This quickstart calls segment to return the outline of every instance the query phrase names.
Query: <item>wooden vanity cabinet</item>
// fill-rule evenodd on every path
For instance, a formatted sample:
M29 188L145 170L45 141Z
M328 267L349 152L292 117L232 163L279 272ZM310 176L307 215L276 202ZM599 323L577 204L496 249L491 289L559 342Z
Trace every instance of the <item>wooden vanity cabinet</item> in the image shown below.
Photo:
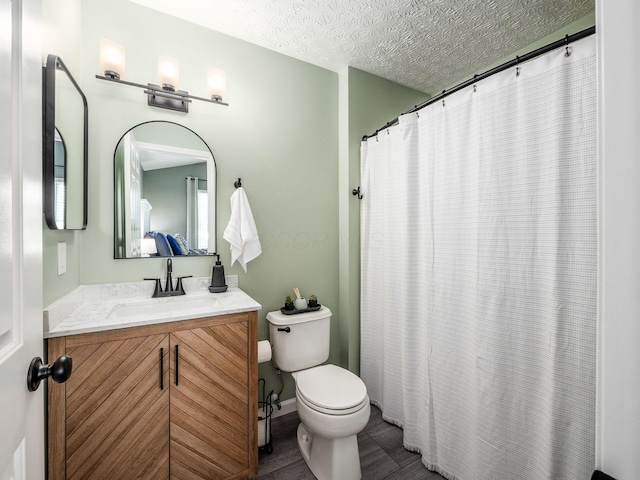
M257 475L257 315L256 311L48 339L48 356L53 359L65 353L73 359L73 373L65 384L48 383L48 467L50 480L75 479L244 479Z

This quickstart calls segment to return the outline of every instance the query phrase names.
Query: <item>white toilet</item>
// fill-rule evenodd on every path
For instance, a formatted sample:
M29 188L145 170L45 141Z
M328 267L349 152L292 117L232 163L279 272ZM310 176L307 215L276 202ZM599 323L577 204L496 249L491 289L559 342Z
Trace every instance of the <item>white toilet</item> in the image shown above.
M313 474L320 480L359 480L361 476L357 436L367 424L370 416L370 407L366 387L360 378L346 369L333 365L321 365L329 356L331 311L323 305L318 311L287 315L279 311L269 312L266 317L269 323L270 340L273 348L273 363L282 371L291 372L296 384L296 401L298 414L302 423L298 426L297 437L301 453Z

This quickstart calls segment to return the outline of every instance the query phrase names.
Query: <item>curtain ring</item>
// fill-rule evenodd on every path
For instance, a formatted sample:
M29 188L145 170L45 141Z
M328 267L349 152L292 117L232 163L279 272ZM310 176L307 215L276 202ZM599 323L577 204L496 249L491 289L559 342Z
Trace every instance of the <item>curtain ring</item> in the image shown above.
M569 38L568 33L565 37L565 57L570 57L571 55L571 53L569 47Z

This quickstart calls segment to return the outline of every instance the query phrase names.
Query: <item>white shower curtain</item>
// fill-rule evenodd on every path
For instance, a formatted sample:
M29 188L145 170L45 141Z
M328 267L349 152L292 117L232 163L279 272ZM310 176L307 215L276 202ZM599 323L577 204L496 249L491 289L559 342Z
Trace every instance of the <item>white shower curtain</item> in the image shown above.
M532 480L589 479L594 467L595 431L595 364L597 240L595 40L593 36L572 44L567 58L564 48L521 65L518 77L515 68L493 76L438 103L400 118L399 124L362 143L362 175L361 234L362 241L361 374L373 403L382 408L384 418L404 427L404 446L421 452L426 466L454 480Z

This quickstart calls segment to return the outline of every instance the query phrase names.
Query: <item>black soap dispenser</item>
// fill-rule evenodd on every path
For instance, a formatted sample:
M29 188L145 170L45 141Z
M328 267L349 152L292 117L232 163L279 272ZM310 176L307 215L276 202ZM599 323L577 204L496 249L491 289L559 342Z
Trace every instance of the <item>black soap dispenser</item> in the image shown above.
M225 278L224 267L220 261L220 257L219 254L215 254L218 259L213 267L212 272L211 284L209 287L209 291L212 293L218 293L225 292L228 287L225 282Z

